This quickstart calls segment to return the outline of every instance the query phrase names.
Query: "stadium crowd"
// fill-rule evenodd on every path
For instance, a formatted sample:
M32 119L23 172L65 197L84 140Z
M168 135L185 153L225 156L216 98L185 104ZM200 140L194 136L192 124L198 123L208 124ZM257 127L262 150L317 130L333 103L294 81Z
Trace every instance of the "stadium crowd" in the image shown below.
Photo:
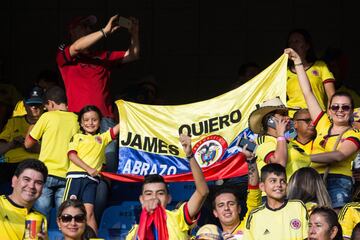
M237 191L228 187L219 187L212 193L192 151L191 136L181 133L179 139L189 163L195 186L193 194L173 210L168 210L167 206L171 201L171 193L163 177L157 174L145 175L139 198L141 209L138 221L128 233L125 239L225 239L229 240L242 239L360 239L360 196L358 186L360 179L359 157L360 141L359 118L356 114L357 105L348 91L336 91L335 77L325 61L317 59L313 53L310 35L304 29L296 29L289 34L287 46L284 51L289 57L287 90L288 102L284 104L280 98L269 99L259 104L249 117L249 128L255 135L256 150L252 153L245 144L239 153L245 158L248 169L246 201L242 202ZM139 24L136 18L130 17L125 25L116 15L111 17L104 27L95 31L92 27L97 21L95 16L75 17L69 25L69 42L60 45L56 57L59 73L50 71L42 72L28 95L17 102L10 101L11 94L1 93L0 178L0 239L31 239L31 219L39 219L41 226L36 235L41 239L51 238L47 232L51 208L57 209L56 222L64 239L88 239L102 237L99 231L99 222L106 206L112 182L101 175L101 171L117 172L119 121L109 89L110 73L115 68L138 59L140 55ZM127 28L130 36L130 47L125 51L97 50L95 46L100 41L109 37L120 28ZM211 202L211 211L207 212L216 219L216 223L209 222L199 225L207 201ZM254 72L235 83L234 88L239 86L260 72L258 64L251 64ZM136 99L146 99L153 104L152 92ZM57 81L60 75L64 86ZM294 131L296 135L286 134ZM243 209L246 214L240 215Z

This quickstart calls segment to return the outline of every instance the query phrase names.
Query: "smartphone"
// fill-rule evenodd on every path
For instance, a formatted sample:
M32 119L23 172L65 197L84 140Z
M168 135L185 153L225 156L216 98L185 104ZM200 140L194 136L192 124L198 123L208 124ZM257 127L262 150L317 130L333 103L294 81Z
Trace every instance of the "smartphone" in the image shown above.
M254 152L257 146L257 144L245 138L241 138L238 144L238 146L242 148L247 144L247 150L251 152Z
M277 126L276 121L272 115L268 120L267 122L267 126L271 128L276 129L276 124Z
M118 22L118 24L122 27L126 27L124 28L130 29L132 25L132 21L130 19L120 16Z

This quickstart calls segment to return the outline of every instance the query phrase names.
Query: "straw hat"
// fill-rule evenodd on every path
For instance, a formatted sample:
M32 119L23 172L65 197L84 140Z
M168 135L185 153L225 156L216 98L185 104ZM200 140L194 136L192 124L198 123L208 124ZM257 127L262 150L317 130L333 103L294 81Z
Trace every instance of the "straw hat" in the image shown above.
M213 224L206 224L199 228L199 229L196 234L196 235L195 239L204 240L223 240L222 233L222 232L219 227Z
M249 127L253 132L258 134L262 132L264 129L262 122L263 117L269 113L275 111L287 111L289 110L283 103L279 97L277 97L272 99L264 101L261 105L256 105L257 109L252 112L249 117L248 122Z

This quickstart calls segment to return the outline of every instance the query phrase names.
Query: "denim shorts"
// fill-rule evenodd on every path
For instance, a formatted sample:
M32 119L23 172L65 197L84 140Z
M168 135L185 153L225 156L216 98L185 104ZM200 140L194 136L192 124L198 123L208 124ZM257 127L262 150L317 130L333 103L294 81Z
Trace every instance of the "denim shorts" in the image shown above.
M331 199L333 208L340 208L344 206L347 203L351 201L352 188L353 182L352 183L352 178L348 176L337 174L329 174L327 177L327 189Z

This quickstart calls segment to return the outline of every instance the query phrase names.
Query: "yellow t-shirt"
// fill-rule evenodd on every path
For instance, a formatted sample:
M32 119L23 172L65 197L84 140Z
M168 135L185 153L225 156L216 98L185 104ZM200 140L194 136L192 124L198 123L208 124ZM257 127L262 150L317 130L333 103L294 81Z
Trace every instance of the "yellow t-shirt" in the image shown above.
M20 136L25 137L27 132L30 125L26 120L25 116L20 116L22 117L14 117L9 119L3 130L0 134L0 139L9 142L13 141L13 139ZM4 156L7 162L11 163L15 163L20 162L25 159L30 158L37 159L39 155L39 154L26 151L24 147L20 147L9 150L4 155Z
M298 142L296 138L290 141L292 141L292 142L305 151L306 154L309 155L311 154L313 144L313 140L310 141L305 144L303 144L300 142Z
M302 240L307 238L308 234L308 214L305 205L299 200L288 200L280 209L270 209L266 203L251 211L251 212L247 220L244 239L251 240Z
M311 67L306 70L306 73L309 79L311 86L313 92L320 106L324 110L326 110L327 102L327 97L324 86L325 82L334 81L334 76L329 70L325 62L318 60ZM295 107L308 108L301 90L298 79L297 74L289 69L287 71L287 93L288 99L287 103L288 107Z
M48 169L49 175L65 178L69 165L69 160L67 156L70 139L78 132L79 128L77 120L77 115L71 112L61 111L57 110L44 113L39 119L29 134L33 139L42 141L39 159L44 162Z
M112 129L110 129L104 133L94 135L78 133L79 134L75 134L69 145L68 153L73 151L77 152L78 157L91 167L97 169L99 172L102 168L102 166L105 162L105 149L108 143L113 140L115 136L112 133ZM70 161L70 165L68 171L69 172L86 172L85 170Z
M303 149L302 149L292 142L288 142L288 158L286 166L286 171L287 179L290 179L293 173L300 168L304 167L308 167L310 164L310 156L305 153ZM260 170L263 166L265 166L268 161L269 157L275 152L277 144L277 138L267 135L262 135L264 136L259 136L256 140L258 146L256 150L257 158L258 169Z
M244 235L246 223L249 215L252 210L260 206L262 202L261 199L261 191L257 188L255 189L248 189L247 201L246 202L247 206L247 210L246 214L243 219L237 227L233 230L231 234L234 236L242 237Z
M351 237L352 231L356 224L360 222L360 202L352 202L345 205L344 206L341 210L338 215L338 219L343 231L343 236L349 238Z
M332 125L326 113L322 112L317 118L314 122L316 126L317 135L314 141L312 153L313 154L333 151L333 147L336 142L339 135L333 135L329 136L329 132ZM339 162L335 162L330 164L329 173L334 174L339 174L348 176L352 176L351 166L352 162L355 158L358 152L358 151L346 159ZM347 140L351 141L359 147L360 147L360 133L358 129L352 128L345 132L342 136L337 148L338 149L340 148L343 141ZM322 174L324 173L327 165L325 164L313 163L312 161L311 166L312 167Z
M197 220L197 219L193 221L194 220L189 219L189 216L187 207L187 203L183 203L179 208L172 211L166 210L166 217L167 215L166 222L169 236L169 240L185 240L189 239L189 236L188 231L193 228ZM129 232L126 238L126 240L132 240L136 233L137 233L138 226L136 223Z
M21 100L17 102L13 111L13 115L11 116L15 117L19 116L23 116L27 114L26 109L24 103L24 102L25 101Z
M46 217L40 213L32 209L30 211L26 208L19 206L12 201L7 197L5 195L1 195L0 198L0 239L22 240L24 236L25 232L25 217L31 212L42 217L44 221L43 228L42 227L43 232L47 231L47 224Z
M315 208L319 205L317 203L313 202L308 202L306 203L305 204L306 208L308 212L308 215L310 215L314 208Z

